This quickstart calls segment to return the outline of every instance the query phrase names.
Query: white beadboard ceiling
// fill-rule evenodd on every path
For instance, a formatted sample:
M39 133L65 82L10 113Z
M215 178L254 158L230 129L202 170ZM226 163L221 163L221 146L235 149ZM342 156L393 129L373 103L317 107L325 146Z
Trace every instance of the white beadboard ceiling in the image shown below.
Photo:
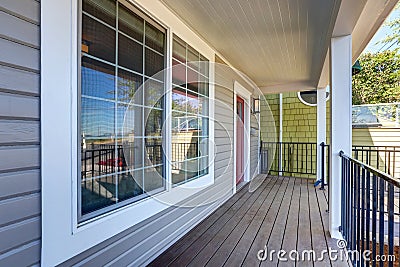
M318 84L341 1L337 0L161 0L165 5L183 20L186 24L203 38L236 68L248 75L260 88L287 87L296 88L300 90L315 88Z
M296 91L326 87L329 83L329 61L328 50L330 43L330 38L340 36L352 34L353 63L355 61L395 6L398 0L159 0L186 23L192 30L198 34L215 49L233 66L249 76L264 93L273 93L287 91Z

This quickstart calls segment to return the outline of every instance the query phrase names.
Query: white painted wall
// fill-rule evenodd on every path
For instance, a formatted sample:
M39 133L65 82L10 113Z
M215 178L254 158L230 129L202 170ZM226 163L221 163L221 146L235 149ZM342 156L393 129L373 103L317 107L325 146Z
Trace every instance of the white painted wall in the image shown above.
M171 188L157 196L158 200L150 198L134 203L79 225L77 221L78 155L77 103L78 97L78 64L79 50L78 13L79 7L76 0L41 0L41 65L42 69L41 96L42 129L41 133L42 145L41 157L42 169L42 234L42 266L54 266L86 250L148 218L170 207L166 203L173 204L195 194L195 190L190 191L186 190L190 187L197 187L197 192L214 181L213 164L210 169L210 175L197 179L180 187ZM159 1L137 0L131 2L139 6L145 14L151 17L165 27L170 35L174 33L192 46L212 62L216 52ZM214 120L210 119L210 138L212 138L214 130ZM211 100L210 105L210 117L213 117L214 106ZM210 84L210 99L214 97L213 85ZM213 68L210 67L210 82L213 82ZM209 151L213 154L213 145ZM171 76L166 80L170 82Z

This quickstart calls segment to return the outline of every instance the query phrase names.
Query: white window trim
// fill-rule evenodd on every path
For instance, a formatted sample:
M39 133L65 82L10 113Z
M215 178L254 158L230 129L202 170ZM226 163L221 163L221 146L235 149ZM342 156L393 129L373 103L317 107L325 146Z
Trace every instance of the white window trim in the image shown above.
M250 128L251 96L251 92L249 91L242 85L238 81L234 81L234 107L233 111L234 125L234 141L233 152L234 164L233 187L233 193L236 193L237 189L236 178L236 170L237 160L236 156L237 150L236 146L237 138L237 112L236 114L237 106L237 96L241 97L245 101L244 112L245 117L244 134L244 151L245 155L244 160L245 158L244 167L244 182L250 182Z
M41 134L42 145L41 156L42 180L42 255L41 262L42 266L53 266L63 262L99 243L169 207L166 203L176 203L200 191L214 182L214 168L212 164L209 169L209 174L177 187L171 188L157 195L161 201L149 198L130 204L89 221L78 227L77 208L78 165L77 159L78 139L77 111L78 89L78 52L80 47L78 43L78 0L42 0L41 5ZM167 29L168 42L167 47L171 50L171 27L201 53L210 60L214 58L214 51L159 2L147 1L139 1L144 6L148 5L145 14L153 14L164 20L154 19ZM209 154L214 155L213 137L214 127L214 102L213 69L210 65L210 110L209 114L210 146ZM171 51L167 52L169 67ZM172 136L166 138L170 142Z
M305 105L313 107L317 106L317 103L313 104L306 102L301 96L301 91L299 92L297 92L297 96L300 101ZM330 89L328 85L325 89L326 92L328 92L328 96L326 97L325 98L326 102L328 102L330 98ZM315 91L317 95L317 90L315 90Z

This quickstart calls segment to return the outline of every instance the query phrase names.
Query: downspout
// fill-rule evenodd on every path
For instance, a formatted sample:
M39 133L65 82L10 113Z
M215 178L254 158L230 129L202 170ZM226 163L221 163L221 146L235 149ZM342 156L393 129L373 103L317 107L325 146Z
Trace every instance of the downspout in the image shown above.
M283 156L282 144L283 140L283 95L281 92L279 95L279 176L282 176L283 174L282 170Z

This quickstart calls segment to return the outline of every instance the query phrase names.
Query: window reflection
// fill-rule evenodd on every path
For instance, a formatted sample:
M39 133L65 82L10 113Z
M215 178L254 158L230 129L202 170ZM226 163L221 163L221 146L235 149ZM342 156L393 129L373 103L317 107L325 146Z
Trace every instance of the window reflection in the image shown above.
M160 82L153 80L147 80L145 84L143 92L144 94L144 105L149 107L162 108L163 108L164 94L164 84Z
M186 81L186 66L182 64L176 60L173 59L172 62L173 66L172 71L172 81L174 85L183 86L185 85Z
M130 69L137 72L142 72L143 64L143 46L140 44L136 42L121 34L119 34L118 39L119 37L118 45L119 49L118 60L118 64L123 67Z
M144 190L147 192L154 192L154 190L164 187L165 183L165 179L163 177L163 170L162 166L155 166L157 167L152 167L144 169Z
M146 31L146 37L145 42L147 46L153 49L162 54L164 53L164 40L165 42L164 34L154 26L151 26L153 25L147 23L146 26L145 33Z
M82 51L90 55L109 62L115 63L115 44L116 32L112 29L97 21L83 14L82 21ZM108 42L103 42L105 38Z
M200 105L199 98L198 94L190 92L188 92L187 99L187 112L189 113L198 114L198 113L200 109Z
M84 0L82 4L82 7L83 11L95 17L100 19L111 26L115 26L115 21L116 15L115 13L116 9L116 5L115 1L111 0Z
M147 48L146 47L145 54L146 54L145 61L145 74L150 77L157 74L158 73L164 69L164 56L157 53ZM163 80L163 76L157 75L156 77L161 80Z
M143 178L143 170L139 169L141 170L137 170L123 173L118 175L118 200L121 201L141 195L144 193Z
M174 88L172 91L172 108L175 112L176 111L186 112L186 103L187 105L186 96L186 90L182 88Z
M136 104L140 105L143 103L142 94L143 90L139 90L142 85L142 78L140 75L120 69L118 69L118 101L126 103Z
M81 199L79 217L81 221L140 199L165 188L164 173L164 153L162 149L162 126L164 115L164 82L162 78L149 79L151 76L165 67L164 53L165 49L165 29L133 9L118 2L118 15L116 1L108 0L83 0L81 78L80 121L81 138L80 193ZM116 47L116 38L118 38L118 47ZM118 30L115 28L118 20Z
M158 136L161 137L162 133L161 133L163 125L162 110L145 108L144 110L145 126L145 136L150 137L154 137Z
M143 42L144 22L143 18L140 17L133 12L128 8L121 4L119 4L119 23L118 27L120 31L124 32L124 33L140 42Z
M162 139L160 138L147 138L145 139L146 151L145 149L146 154L145 156L146 166L157 166L162 164L163 162L163 154Z
M120 103L119 102L117 112L117 130L122 137L122 133L126 137L132 136L133 137L142 137L144 133L143 130L143 107L134 105L131 105Z
M96 97L110 100L115 99L115 67L87 57L82 57L82 63L81 72L82 80L81 87L82 95Z
M181 184L204 175L208 174L208 107L208 66L208 61L195 50L186 44L178 37L174 36L173 49L173 69L172 74L173 82L176 86L172 91L172 181L174 185ZM207 62L199 62L200 57Z
M83 97L82 100L81 116L82 124L82 128L81 130L86 139L91 139L95 138L98 140L111 140L114 136L114 124L115 120L114 116L115 106L113 102L106 101L94 99Z

